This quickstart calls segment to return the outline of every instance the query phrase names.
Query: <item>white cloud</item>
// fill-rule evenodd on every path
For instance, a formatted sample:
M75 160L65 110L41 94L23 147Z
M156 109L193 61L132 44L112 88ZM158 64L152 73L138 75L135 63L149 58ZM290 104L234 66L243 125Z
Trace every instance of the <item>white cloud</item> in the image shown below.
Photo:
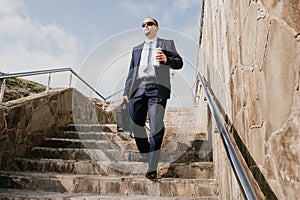
M173 9L177 11L185 11L196 6L200 6L201 5L201 1L199 0L177 0L173 2Z
M15 72L33 70L55 68L75 65L78 64L78 50L79 52L78 42L74 36L55 24L43 24L28 17L24 16L26 8L21 0L1 0L0 5L0 71L7 72Z
M11 15L15 14L15 13L19 8L23 6L23 5L22 1L18 0L1 0L0 3L0 16L3 15Z
M153 13L157 11L157 9L155 5L150 3L151 2L143 1L134 1L136 2L130 1L122 1L120 4L121 10L125 12L127 14L135 17L136 16L140 16L144 14L151 13Z

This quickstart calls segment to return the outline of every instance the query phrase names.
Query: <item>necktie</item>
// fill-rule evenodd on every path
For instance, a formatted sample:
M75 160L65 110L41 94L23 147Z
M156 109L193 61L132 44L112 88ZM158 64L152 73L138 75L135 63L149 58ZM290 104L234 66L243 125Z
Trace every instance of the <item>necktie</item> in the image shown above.
M152 67L152 61L151 63L152 55L152 43L154 42L150 41L149 44L149 48L147 61L147 65L144 71L149 77L151 75L153 70Z

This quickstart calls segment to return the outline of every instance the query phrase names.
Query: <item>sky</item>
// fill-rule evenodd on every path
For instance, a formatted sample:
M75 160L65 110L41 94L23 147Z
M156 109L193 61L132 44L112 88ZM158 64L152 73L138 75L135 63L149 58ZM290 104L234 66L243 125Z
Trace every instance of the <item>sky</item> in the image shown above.
M105 96L109 95L122 88L128 71L130 52L133 46L137 45L143 41L141 25L144 18L149 16L157 19L160 25L159 36L163 38L174 39L177 50L184 59L185 66L183 72L176 72L173 81L176 88L176 82L179 88L193 87L194 73L192 69L196 64L201 5L201 0L154 0L150 1L142 0L0 0L0 71L7 73L24 72L33 70L54 69L64 67L70 67ZM65 75L53 75L51 86L55 87L65 84L66 79ZM45 84L47 79L43 76L29 78ZM174 93L174 97L182 95Z

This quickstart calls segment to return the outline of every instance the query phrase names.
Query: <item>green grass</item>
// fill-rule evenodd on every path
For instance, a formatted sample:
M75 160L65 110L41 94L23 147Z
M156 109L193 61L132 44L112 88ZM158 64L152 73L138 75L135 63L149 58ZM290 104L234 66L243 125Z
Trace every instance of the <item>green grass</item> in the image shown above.
M5 102L17 99L28 96L31 94L38 93L46 90L46 86L40 84L35 82L23 79L17 78L10 78L6 79L6 88L4 93L3 102ZM2 84L2 80L0 80L0 84Z

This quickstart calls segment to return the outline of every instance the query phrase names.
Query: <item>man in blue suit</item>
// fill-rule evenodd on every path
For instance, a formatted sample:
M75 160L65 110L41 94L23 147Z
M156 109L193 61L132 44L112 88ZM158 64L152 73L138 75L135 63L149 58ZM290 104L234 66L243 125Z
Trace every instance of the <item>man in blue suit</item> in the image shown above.
M157 167L160 155L160 151L165 130L164 125L164 117L167 101L170 97L171 86L170 77L170 69L181 69L183 65L182 59L176 50L175 45L173 40L167 40L156 37L159 29L158 21L153 18L147 17L142 24L143 32L145 36L145 41L141 44L133 48L128 76L125 83L125 87L123 97L123 101L129 102L129 113L132 120L132 129L135 139L137 147L141 154L143 159L148 161L148 169L146 175L147 178L153 180L157 178ZM150 131L149 138L146 132L145 125L147 114L149 119Z

